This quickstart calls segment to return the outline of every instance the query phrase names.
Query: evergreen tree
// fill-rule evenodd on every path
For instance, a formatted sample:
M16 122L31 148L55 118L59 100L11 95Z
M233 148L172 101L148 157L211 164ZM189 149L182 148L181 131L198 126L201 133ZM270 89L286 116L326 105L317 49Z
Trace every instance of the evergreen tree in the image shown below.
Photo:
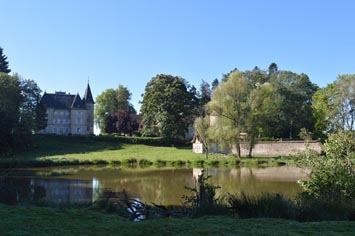
M212 90L216 89L219 85L219 81L216 77L216 79L214 79L211 85L212 85Z
M202 81L200 86L200 90L198 94L198 98L199 102L198 101L199 107L199 113L200 115L205 116L205 106L211 99L212 91L209 84L203 80Z
M3 50L0 46L0 72L7 73L7 74L11 72L11 71L8 66L8 63L6 55L3 54Z

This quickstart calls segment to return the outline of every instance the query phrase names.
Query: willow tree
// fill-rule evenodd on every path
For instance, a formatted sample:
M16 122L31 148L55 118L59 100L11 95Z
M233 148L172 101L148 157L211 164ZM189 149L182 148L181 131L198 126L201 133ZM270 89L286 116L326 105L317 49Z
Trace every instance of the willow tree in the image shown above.
M206 155L206 159L208 159L209 150L210 146L210 141L211 139L209 134L210 122L210 116L207 116L203 117L199 117L195 119L194 124L195 132L198 136L203 145L205 154Z
M211 133L213 138L224 148L231 148L235 145L237 158L241 156L241 151L240 147L241 137L240 133L247 131L248 115L250 112L250 107L248 99L252 87L250 82L242 72L234 71L229 74L227 79L220 83L219 87L214 90L211 101L207 105L208 109L216 118L211 125Z

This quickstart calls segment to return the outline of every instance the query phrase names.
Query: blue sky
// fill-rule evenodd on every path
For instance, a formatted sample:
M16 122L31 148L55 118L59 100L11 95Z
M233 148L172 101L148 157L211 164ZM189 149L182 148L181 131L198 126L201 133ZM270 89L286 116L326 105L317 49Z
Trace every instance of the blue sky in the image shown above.
M268 0L233 1L191 0L168 1L164 0L76 0L44 1L36 0L0 0L0 44L8 58L12 72L16 72L25 78L35 80L43 90L48 92L63 91L83 94L89 76L94 97L109 88L115 88L120 84L126 86L132 93L132 102L137 110L146 84L155 74L165 73L183 77L191 84L199 87L202 79L209 82L234 68L242 70L252 69L255 65L265 70L272 61L278 64L279 69L308 74L312 82L322 87L335 80L338 74L355 73L354 59L355 53L355 1L299 0Z

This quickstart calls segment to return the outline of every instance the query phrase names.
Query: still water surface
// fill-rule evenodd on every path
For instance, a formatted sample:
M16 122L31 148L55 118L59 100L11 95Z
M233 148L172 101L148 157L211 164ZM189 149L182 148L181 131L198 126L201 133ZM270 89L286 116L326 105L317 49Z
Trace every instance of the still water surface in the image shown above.
M0 184L0 202L42 201L57 204L77 204L94 202L98 197L100 192L107 190L118 192L125 190L130 196L148 204L153 202L158 204L171 205L180 205L182 195L190 193L184 189L184 185L193 187L201 168L153 168L143 169L139 168L131 169L127 168L89 167L57 167L55 168L43 168L5 171L1 171ZM301 191L298 180L307 176L305 171L296 167L283 166L281 167L257 168L207 168L207 173L212 176L210 182L221 187L218 191L219 195L227 193L235 194L243 191L247 194L256 195L263 193L280 193L291 198Z

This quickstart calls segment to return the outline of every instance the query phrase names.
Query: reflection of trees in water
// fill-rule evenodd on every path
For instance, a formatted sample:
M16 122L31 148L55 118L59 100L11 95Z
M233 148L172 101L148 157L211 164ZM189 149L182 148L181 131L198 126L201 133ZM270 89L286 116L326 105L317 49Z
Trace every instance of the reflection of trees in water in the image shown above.
M180 205L182 196L190 193L183 186L194 187L195 183L194 174L198 169L182 169L165 169L133 170L102 169L96 170L75 170L72 174L59 177L33 178L32 183L30 178L0 178L0 201L5 201L16 203L18 198L21 201L39 201L63 204L89 203L95 201L99 193L106 189L116 192L121 192L125 190L129 193L131 197L139 198L143 202L149 204L153 202L158 204L167 205ZM299 173L300 169L296 169L281 167L274 168L256 169L248 168L207 168L207 174L213 176L209 180L210 184L222 186L217 191L218 195L227 192L233 194L243 191L248 194L256 195L262 192L280 192L287 196L293 196L298 193L301 189L295 181L303 175Z
M226 192L233 194L243 192L249 195L258 195L263 192L266 193L281 193L288 197L294 196L301 191L301 187L297 184L297 180L304 177L305 173L301 169L294 167L282 167L260 168L245 168L230 169L216 169L218 170L211 179L213 184L216 184L222 187L218 192L219 194Z
M16 204L21 202L44 203L67 204L77 204L92 202L92 188L88 185L87 181L77 180L48 179L14 178L10 177L0 179L0 202L10 204Z
M69 204L92 203L92 181L75 180L61 179L33 179L33 186L40 186L44 188L46 192L45 201L57 204Z
M30 198L31 193L30 188L30 180L28 179L22 179L5 177L1 177L0 180L0 202L10 204L16 204L20 202L21 201L30 201L31 197Z
M143 202L150 203L152 202L165 205L180 204L181 202L181 196L187 191L182 188L187 185L193 185L194 182L191 173L191 169L178 169L176 170L157 170L146 173L136 173L136 175L131 175L131 173L127 173L126 177L120 176L118 178L104 179L100 180L103 186L116 192L119 192L124 190L136 197L140 198Z

